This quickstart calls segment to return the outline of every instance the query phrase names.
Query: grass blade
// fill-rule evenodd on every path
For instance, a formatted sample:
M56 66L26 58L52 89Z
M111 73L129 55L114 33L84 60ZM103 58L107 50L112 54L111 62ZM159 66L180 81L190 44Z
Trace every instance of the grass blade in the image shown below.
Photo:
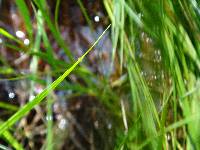
M30 14L26 4L24 1L25 0L17 0L15 1L17 6L18 6L20 12L24 19L25 25L30 38L32 38L32 34L33 36L32 31L32 26Z
M84 58L93 48L99 41L105 33L110 27L110 24L105 30L94 43L85 53L85 54L80 57L75 63L58 78L51 84L39 94L31 101L25 105L18 111L5 122L1 125L0 126L0 135L10 127L14 124L21 118L26 115L29 111L37 105L53 90L71 73L75 68Z
M42 15L53 35L55 39L58 43L63 49L67 56L68 56L70 61L73 61L72 53L70 51L65 42L62 38L61 34L60 33L56 28L56 25L53 23L52 22L50 17L48 13L48 10L45 9L43 5L46 3L42 4L42 2L41 1L35 0L34 1L42 13Z
M12 35L2 28L0 28L0 34L1 34L6 37L18 43L18 44L22 44L22 42Z
M12 147L16 149L17 150L24 150L22 146L15 138L16 137L13 137L11 133L7 131L6 130L3 134L3 136L6 140L6 142L7 140L9 144L13 146Z
M0 108L9 109L7 110L16 111L19 109L17 106L3 102L0 102Z

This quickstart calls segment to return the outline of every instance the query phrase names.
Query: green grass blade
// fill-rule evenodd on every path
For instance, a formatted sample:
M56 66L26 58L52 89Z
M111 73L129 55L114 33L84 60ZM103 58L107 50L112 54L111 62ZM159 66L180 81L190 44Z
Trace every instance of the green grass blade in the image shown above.
M8 66L3 66L5 67L0 67L0 74L8 75L9 74L13 74L15 72L14 69ZM1 81L1 77L0 79Z
M12 35L2 28L0 28L0 34L18 43L19 44L24 44L14 36Z
M11 146L17 150L24 150L22 146L15 138L16 137L13 137L11 133L9 131L5 131L3 134L4 139L7 141L8 141L8 142Z
M47 148L45 149L49 150L53 150L53 109L52 111L53 107L52 108L53 104L53 95L51 92L50 94L47 98L47 105L46 110L47 108L47 114L46 119L47 117L46 121L47 119L47 131L46 142L47 144L46 143L47 147L46 145ZM52 78L48 75L46 81L47 79L47 85L49 85L52 81L51 82Z
M133 19L138 26L142 28L143 26L143 24L141 20L137 14L133 12L127 3L125 3L125 10L126 10L128 15Z
M85 18L87 23L92 31L94 31L94 29L92 25L92 23L88 14L82 2L82 0L77 0L77 2Z
M0 145L0 149L3 150L11 150L9 148L1 144Z
M34 1L42 13L42 15L53 35L58 44L62 47L64 51L69 58L70 61L73 61L72 53L70 51L67 45L66 46L66 42L62 39L62 37L60 33L56 28L55 24L53 23L52 22L50 17L48 13L48 10L46 9L45 8L42 3L42 2L38 0L34 0Z
M7 110L16 111L19 109L17 106L3 102L0 102L0 108L9 109Z
M25 50L24 49L9 43L2 43L5 47L9 48L18 52L25 52ZM21 42L21 41L20 40L20 42Z
M43 26L43 21L41 12L39 9L36 13L36 9L35 11L37 22L37 31L33 47L33 50L32 51L37 53L39 51L41 43L42 32ZM37 74L38 69L39 59L38 57L33 55L33 56L30 62L30 67L29 67L31 72L34 74ZM34 80L33 82L32 80L30 83L30 90L29 94L30 98L32 96L34 92L33 93L34 89L33 91L35 84Z
M16 0L16 2L15 0L16 4L19 9L20 13L24 19L25 25L29 36L31 39L33 34L32 27L32 26L30 14L26 4L24 1L25 0Z
M104 0L103 2L106 10L111 21L114 22L114 17L112 11L113 11L110 5L109 6L109 1L108 0Z
M58 19L59 11L60 1L62 0L57 0L56 3L55 14L54 23L55 21L56 30L59 31Z
M80 57L75 63L58 78L44 90L39 94L31 101L29 102L25 105L18 111L5 122L1 125L0 126L0 135L19 120L21 118L24 116L32 109L37 105L53 90L71 73L75 68L84 58L93 48L99 41L108 29L109 29L110 25L105 29L105 30L94 43L85 53L85 54Z

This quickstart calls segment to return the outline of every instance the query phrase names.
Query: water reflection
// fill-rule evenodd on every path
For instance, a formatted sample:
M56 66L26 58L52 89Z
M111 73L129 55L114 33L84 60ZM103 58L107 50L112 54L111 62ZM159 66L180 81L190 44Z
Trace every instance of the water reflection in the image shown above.
M15 93L14 92L10 92L8 95L10 99L16 98L15 97Z
M31 102L35 97L34 95L30 95L30 98L29 98Z
M54 118L50 115L48 116L46 116L46 120L49 121L50 121Z
M96 129L99 128L99 123L100 122L96 121L95 120L94 125Z
M95 16L94 19L95 22L99 22L100 21L100 17L99 16Z
M112 127L112 124L110 122L107 127L109 129L113 128Z
M59 123L58 126L60 129L64 130L66 128L67 124L67 120L63 118L62 118Z
M25 37L25 33L19 30L17 31L16 32L16 36L19 38L24 38Z
M24 42L25 45L29 45L30 43L29 39L25 39Z
M34 90L35 93L38 94L40 93L44 90L42 86L40 85L35 85Z

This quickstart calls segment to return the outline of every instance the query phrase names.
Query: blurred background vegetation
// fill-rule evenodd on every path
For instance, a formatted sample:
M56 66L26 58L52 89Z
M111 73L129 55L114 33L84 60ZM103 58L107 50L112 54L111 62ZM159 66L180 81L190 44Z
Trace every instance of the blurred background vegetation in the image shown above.
M14 149L21 150L25 149L70 150L107 150L114 149L118 150L153 149L181 149L196 150L200 149L200 77L200 2L195 0L74 0L0 0L0 149Z

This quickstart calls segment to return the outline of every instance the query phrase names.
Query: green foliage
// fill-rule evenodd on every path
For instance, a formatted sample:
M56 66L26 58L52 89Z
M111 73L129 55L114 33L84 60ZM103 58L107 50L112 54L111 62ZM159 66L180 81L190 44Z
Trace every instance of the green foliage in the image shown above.
M147 0L141 1L124 1L110 0L108 1L104 1L104 3L112 22L114 50L113 51L113 55L119 54L119 57L124 66L124 70L128 71L132 94L133 107L133 112L130 112L134 118L141 118L135 123L130 124L134 129L128 130L128 136L134 131L133 137L125 139L121 148L129 147L131 149L135 149L138 144L144 145L143 141L145 140L149 141L147 147L139 146L139 148L162 149L166 149L170 146L174 149L184 148L183 141L186 141L185 146L186 144L187 149L199 148L200 146L198 141L200 136L197 127L200 121L199 114L200 109L195 106L199 106L199 94L198 90L183 98L191 89L196 89L199 78L199 62L200 58L199 51L199 44L200 42L198 36L200 35L199 16L199 3L196 1L173 1L169 0L165 1L161 0L156 0L151 2ZM162 91L162 95L169 98L161 98L159 103L164 104L160 109L156 104L156 100L154 95L147 84L148 79L141 75L142 69L144 65L137 56L137 52L141 51L143 44L140 39L145 33L148 37L148 40L152 40L154 52L158 48L162 56L162 65L163 65L166 78L161 81L160 87L164 86L164 90ZM170 123L178 126L180 118L187 122L187 124L180 124L183 126L178 128L183 132L182 140L179 139L177 133L178 131L166 126ZM173 111L172 121L168 122L167 118L169 114L168 110ZM173 145L170 145L165 137L170 137ZM115 51L116 47L122 47L117 52ZM148 44L147 40L147 47L152 47L152 44ZM126 53L123 57L122 49ZM189 122L187 118L193 118ZM162 138L160 138L160 131L162 134ZM165 84L170 80L170 84ZM168 89L172 88L171 93ZM139 41L140 46L137 45Z
M32 50L30 50L26 53L33 56L32 60L30 64L30 69L33 74L25 77L31 77L32 81L31 80L32 89L35 84L35 79L37 75L38 69L37 71L38 65L38 57L45 60L55 69L60 69L59 63L66 67L71 65L60 60L55 59L54 56L53 50L45 32L43 22L43 16L58 43L60 44L65 51L68 57L73 61L72 56L64 42L59 32L56 27L51 21L49 16L45 9L45 3L39 2L40 1L35 1L40 10L35 11L38 25L37 28L37 32L35 40L31 43ZM35 107L40 104L40 102L56 88L76 67L93 48L99 41L108 29L109 29L110 25L100 36L90 48L86 51L84 55L79 58L76 62L52 83L48 83L48 87L22 107L18 109L17 107L1 102L0 107L7 109L11 111L18 111L7 120L0 125L0 133L14 148L18 149L22 149L22 147L11 135L8 131L17 121L23 117ZM28 11L26 5L23 1L16 1L21 13L24 18L28 33L32 35L31 31L32 27L30 25L30 17L26 11ZM51 119L47 123L48 132L47 133L47 149L52 149L52 139L53 134L52 129L53 123ZM1 28L0 33L4 36L22 45L22 42L6 31ZM49 96L47 107L47 115L52 115L52 106L51 99ZM46 52L44 53L39 51L42 39L46 48ZM19 75L19 77L8 79L9 80L18 80L23 77ZM9 44L5 45L10 47L16 50L15 45L7 45ZM87 71L80 68L80 72ZM81 86L76 89L80 92Z
M22 43L22 42L12 35L2 28L0 28L0 34L8 38L9 39L10 39L20 44Z
M98 42L105 33L109 28L110 26L107 27L107 28L95 42L85 53L85 54L78 59L71 67L67 70L58 78L52 83L44 90L39 94L32 100L28 103L25 105L5 122L1 125L0 126L0 134L1 134L8 129L14 124L21 118L25 115L32 109L37 105L53 90L70 74L75 68L84 58L92 49Z
M24 20L25 26L31 40L30 47L24 47L22 42L2 28L0 28L0 34L17 43L3 43L3 45L16 51L25 53L32 58L30 62L30 71L33 73L26 75L20 75L10 66L4 58L0 56L0 60L4 66L4 71L0 73L6 75L14 74L17 77L12 77L5 80L17 80L27 78L31 80L32 92L36 82L48 87L21 108L1 102L0 107L12 112L18 111L6 121L2 122L0 126L0 133L2 137L16 149L22 149L22 146L11 135L9 129L36 106L40 104L43 99L47 97L47 117L52 116L53 90L71 90L74 92L71 96L88 94L99 98L101 102L109 111L116 121L114 125L115 141L112 146L116 149L166 149L200 149L200 134L199 130L200 122L200 88L200 79L199 77L200 69L200 3L196 0L155 0L151 1L147 0L104 0L103 2L111 23L112 55L112 62L110 71L114 68L113 74L118 74L117 79L113 81L111 76L107 78L96 75L89 70L84 63L78 67L78 65L103 36L110 26L101 35L86 53L74 63L74 58L68 46L62 38L59 28L58 20L59 14L60 0L56 0L55 13L53 21L46 1L42 0L34 0L32 6L34 9L37 22L37 31L35 37L33 35L31 19L26 3L22 0L15 0L19 10ZM57 59L45 29L47 25L58 44L64 51L68 59L67 62ZM44 147L49 150L54 148L55 141L53 135L54 122L50 119L46 123L47 131L47 135ZM94 27L88 13L81 0L76 0L89 27L94 31ZM81 83L71 83L64 80L72 71L85 82L83 86ZM49 67L48 73L42 73L38 72L39 60L40 59L48 63ZM41 44L43 44L45 51L40 51ZM41 79L44 74L46 77L46 82ZM147 72L156 72L153 74L144 74ZM52 84L50 80L57 78ZM7 149L2 144L0 148ZM157 59L151 58L156 54ZM64 74L60 75L65 70Z

